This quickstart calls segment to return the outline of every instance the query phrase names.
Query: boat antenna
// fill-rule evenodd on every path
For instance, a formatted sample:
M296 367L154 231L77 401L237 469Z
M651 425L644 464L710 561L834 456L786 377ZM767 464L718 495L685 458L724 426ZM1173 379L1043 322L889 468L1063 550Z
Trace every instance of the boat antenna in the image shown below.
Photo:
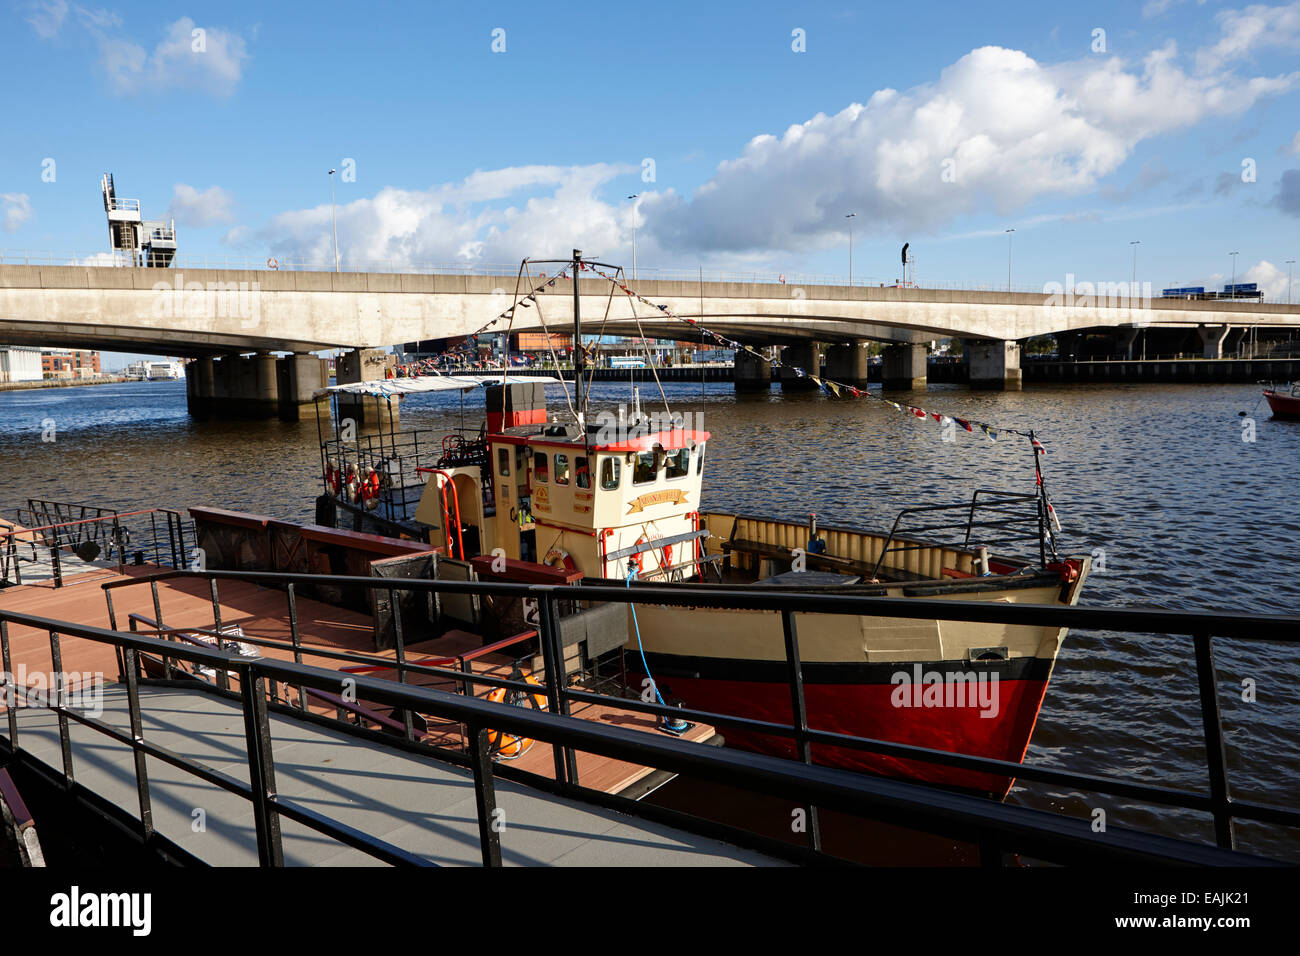
M573 311L574 327L573 344L575 391L575 403L579 428L585 429L584 419L585 405L583 374L585 367L585 354L582 347L579 284L581 266L581 251L574 248L572 257L573 281Z

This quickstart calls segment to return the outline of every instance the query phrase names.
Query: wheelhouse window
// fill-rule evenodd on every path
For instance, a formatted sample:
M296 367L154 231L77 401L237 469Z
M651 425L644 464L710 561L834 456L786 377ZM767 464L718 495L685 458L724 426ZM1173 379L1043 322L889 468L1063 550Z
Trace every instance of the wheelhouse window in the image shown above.
M654 450L637 454L632 478L633 484L642 484L654 482L657 472L655 465L657 456Z
M588 458L579 456L575 458L575 483L578 488L585 489L590 489L590 477L588 467Z
M499 474L503 476L510 476L510 461L511 455L509 447L503 447L498 449L498 460Z
M534 455L534 461L533 468L534 478L537 482L546 483L549 481L549 454L542 452L536 452Z
M667 478L672 479L684 477L689 474L691 453L688 448L682 448L667 455L665 469Z
M696 474L702 474L706 448L705 444L701 444L697 446L698 448L698 452L696 458Z
M570 483L569 460L567 455L556 454L554 464L554 479L556 484L566 485Z
M607 491L619 489L621 476L620 472L621 468L620 458L614 456L608 456L603 458L601 468L601 489Z

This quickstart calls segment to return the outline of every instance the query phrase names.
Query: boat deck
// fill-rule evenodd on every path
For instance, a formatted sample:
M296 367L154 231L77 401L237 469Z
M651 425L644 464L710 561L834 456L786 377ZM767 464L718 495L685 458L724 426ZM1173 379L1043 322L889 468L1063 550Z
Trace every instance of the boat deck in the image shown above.
M478 865L482 861L473 777L470 771L429 756L417 755L286 716L272 714L270 724L277 793L282 798L440 865ZM740 866L782 865L777 861L757 853L496 778L503 864L518 866ZM164 762L146 758L154 829L211 866L250 866L258 863L252 806L246 800ZM140 692L144 739L247 784L248 766L243 714L239 705L208 690L142 686ZM134 816L139 811L132 749L74 721L70 733L75 780ZM376 859L282 816L281 825L284 863L290 866L349 866L378 864ZM59 775L63 767L57 717L49 709L19 709L19 746ZM125 686L106 687L101 720L129 734Z
M102 584L158 572L158 566L128 567L126 576L105 568L67 579L60 589L42 583L0 589L0 609L109 629L110 623ZM299 596L296 603L304 664L334 670L352 665L312 652L312 648L359 653L394 661L394 650L373 650L373 621L366 615ZM222 626L237 625L248 638L277 642L275 646L257 646L264 657L294 660L284 592L241 581L222 581L219 593ZM212 628L214 613L206 580L169 579L157 582L163 621L168 628ZM80 686L79 675L96 676L105 684L115 683L119 668L113 647L64 635L60 640L62 667L70 691ZM653 768L580 751L575 756L580 784L609 793L620 793L653 775ZM13 672L46 675L54 670L48 633L14 625L9 628ZM659 734L653 717L602 704L571 706L571 716ZM407 645L407 661L453 657L482 644L477 636L452 631L441 638ZM126 630L128 615L135 612L152 620L156 615L149 586L141 584L112 591L118 628ZM537 744L509 764L522 770L554 778L553 748ZM425 741L436 746L464 749L464 733L459 724L432 724ZM503 654L492 654L470 662L474 672L509 678L513 659ZM705 743L718 737L712 725L695 724L681 739ZM452 691L451 683L426 675L409 675L410 682ZM335 715L335 704L309 695L308 708L319 714ZM281 687L281 698L297 705L297 694ZM396 679L396 671L374 671L371 676ZM475 695L485 698L492 688L478 686Z

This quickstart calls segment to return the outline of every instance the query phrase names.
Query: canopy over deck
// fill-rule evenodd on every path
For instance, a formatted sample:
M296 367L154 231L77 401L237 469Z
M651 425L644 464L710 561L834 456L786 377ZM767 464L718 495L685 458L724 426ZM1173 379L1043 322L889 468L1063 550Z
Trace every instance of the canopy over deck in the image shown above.
M383 379L342 384L315 390L313 398L320 398L331 393L341 393L387 397L399 394L452 390L465 390L495 384L505 384L509 381L508 377L497 374L485 375L435 375L404 378ZM527 376L528 383L560 384L563 380L553 377Z

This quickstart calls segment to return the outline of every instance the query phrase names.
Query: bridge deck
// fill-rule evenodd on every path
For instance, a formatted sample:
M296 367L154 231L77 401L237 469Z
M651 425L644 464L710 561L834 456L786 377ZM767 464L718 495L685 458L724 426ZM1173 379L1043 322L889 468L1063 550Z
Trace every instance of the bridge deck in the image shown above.
M270 715L277 790L283 797L442 865L478 865L481 861L473 779L468 770L286 717ZM497 779L496 792L502 820L502 861L507 865L622 866L667 866L774 865L778 862L753 852ZM200 859L214 865L257 865L257 857L251 803L167 764L149 758L148 771L155 829ZM243 716L239 705L208 691L144 686L140 689L144 739L247 783L248 771ZM71 733L75 780L134 815L138 810L133 758L129 748L73 721ZM378 861L290 820L281 819L285 865L368 865ZM62 767L57 719L51 711L36 708L19 710L19 745L31 756L59 772ZM130 732L125 687L105 687L102 720ZM195 831L200 810L204 828Z

